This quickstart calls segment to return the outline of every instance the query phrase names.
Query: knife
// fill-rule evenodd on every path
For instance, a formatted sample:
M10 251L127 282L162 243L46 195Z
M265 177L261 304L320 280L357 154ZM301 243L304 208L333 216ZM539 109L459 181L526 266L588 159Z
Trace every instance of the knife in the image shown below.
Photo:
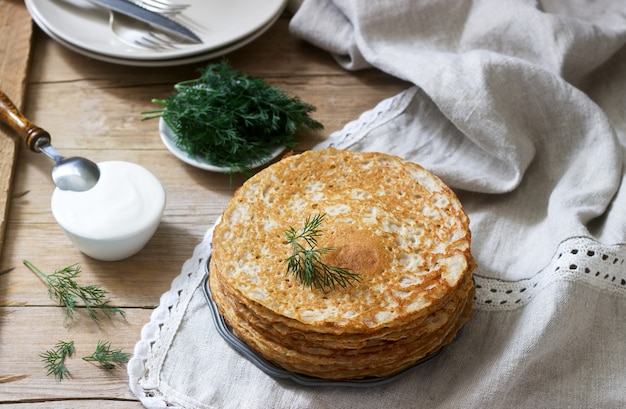
M194 33L186 27L163 15L149 10L127 0L89 0L90 2L110 10L127 16L134 19L148 24L169 34L183 38L197 44L204 42Z

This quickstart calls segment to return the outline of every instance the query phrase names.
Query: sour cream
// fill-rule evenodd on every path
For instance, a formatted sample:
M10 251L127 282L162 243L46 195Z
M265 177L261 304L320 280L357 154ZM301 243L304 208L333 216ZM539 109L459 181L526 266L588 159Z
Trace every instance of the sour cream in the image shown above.
M165 207L165 192L160 182L151 172L137 164L119 161L109 161L98 164L101 173L98 183L88 191L78 192L55 189L51 201L51 210L58 223L78 248L86 254L98 259L111 260L125 258L142 249L153 234L158 226Z

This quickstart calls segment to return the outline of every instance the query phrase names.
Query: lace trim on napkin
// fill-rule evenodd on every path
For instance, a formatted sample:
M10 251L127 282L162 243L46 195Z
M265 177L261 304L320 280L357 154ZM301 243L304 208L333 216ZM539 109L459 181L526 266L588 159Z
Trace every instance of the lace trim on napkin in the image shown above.
M521 308L532 301L539 293L555 282L574 282L621 295L626 297L626 244L606 246L586 237L576 237L562 242L549 264L534 277L514 282L509 282L475 275L476 292L475 297L476 310L506 311ZM128 370L131 391L149 408L166 408L170 406L161 398L164 394L176 392L161 390L158 374L191 299L204 276L204 262L209 257L213 228L206 233L202 243L196 247L193 257L186 262L181 273L172 283L171 289L162 295L159 306L154 310L149 323L144 326L141 333L141 340L136 344L133 357L128 364Z
M475 275L475 305L477 309L486 310L510 310L520 308L527 304L540 292L554 282L576 282L595 287L601 290L613 292L626 296L626 245L606 246L588 238L579 237L566 240L559 247L555 255L547 266L533 277L515 282L509 282Z
M362 113L359 118L348 123L340 130L332 133L325 141L318 144L313 148L316 150L332 147L339 149L345 149L356 142L363 138L368 131L377 126L393 119L404 112L418 91L417 87L411 87L403 92L381 101L373 108Z
M173 281L170 289L161 296L158 307L154 310L148 323L142 328L140 341L135 346L133 356L127 366L131 391L147 408L168 408L172 407L163 400L163 395L166 391L161 390L162 385L159 384L159 373L191 299L194 293L204 276L204 264L211 252L210 248L212 239L214 225L205 234L203 240L195 249L192 257L184 263L181 273Z

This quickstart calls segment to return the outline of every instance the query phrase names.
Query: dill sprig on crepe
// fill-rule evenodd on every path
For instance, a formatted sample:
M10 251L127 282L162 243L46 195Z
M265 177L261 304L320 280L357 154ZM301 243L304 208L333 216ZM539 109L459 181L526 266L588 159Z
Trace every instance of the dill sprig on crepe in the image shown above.
M317 248L317 237L322 235L320 227L325 215L322 213L306 218L303 228L299 231L291 227L285 232L288 242L292 247L292 255L286 259L288 272L295 275L298 281L306 288L315 288L326 292L338 285L344 288L356 281L360 280L358 273L354 273L344 268L325 264L321 259L322 255L334 250L334 247Z
M296 132L307 128L313 130L322 129L323 125L309 116L316 108L296 97L288 95L285 91L267 84L263 78L254 78L238 72L223 61L218 64L211 64L202 69L200 78L177 83L174 87L177 92L166 99L155 99L151 102L164 106L164 109L142 112L150 116L143 119L161 117L177 137L176 142L178 148L195 158L207 161L217 166L229 167L238 170L245 169L248 165L268 159L273 149L279 146L291 148L297 145Z

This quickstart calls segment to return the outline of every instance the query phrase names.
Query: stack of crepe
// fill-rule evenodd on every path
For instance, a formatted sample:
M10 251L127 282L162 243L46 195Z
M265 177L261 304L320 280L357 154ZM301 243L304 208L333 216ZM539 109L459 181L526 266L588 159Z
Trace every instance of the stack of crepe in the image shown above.
M470 252L469 220L455 194L437 177L420 166L386 154L343 151L330 148L286 157L250 178L235 194L214 231L209 281L213 300L234 334L265 359L286 370L324 379L343 380L390 376L408 368L451 342L473 312L473 282L471 274L475 264ZM292 255L292 248L284 233L291 228L301 229L307 217L324 215L317 241L320 248L333 248L321 258L327 265L341 267L359 276L344 287L321 288L308 287L288 272L286 259Z

